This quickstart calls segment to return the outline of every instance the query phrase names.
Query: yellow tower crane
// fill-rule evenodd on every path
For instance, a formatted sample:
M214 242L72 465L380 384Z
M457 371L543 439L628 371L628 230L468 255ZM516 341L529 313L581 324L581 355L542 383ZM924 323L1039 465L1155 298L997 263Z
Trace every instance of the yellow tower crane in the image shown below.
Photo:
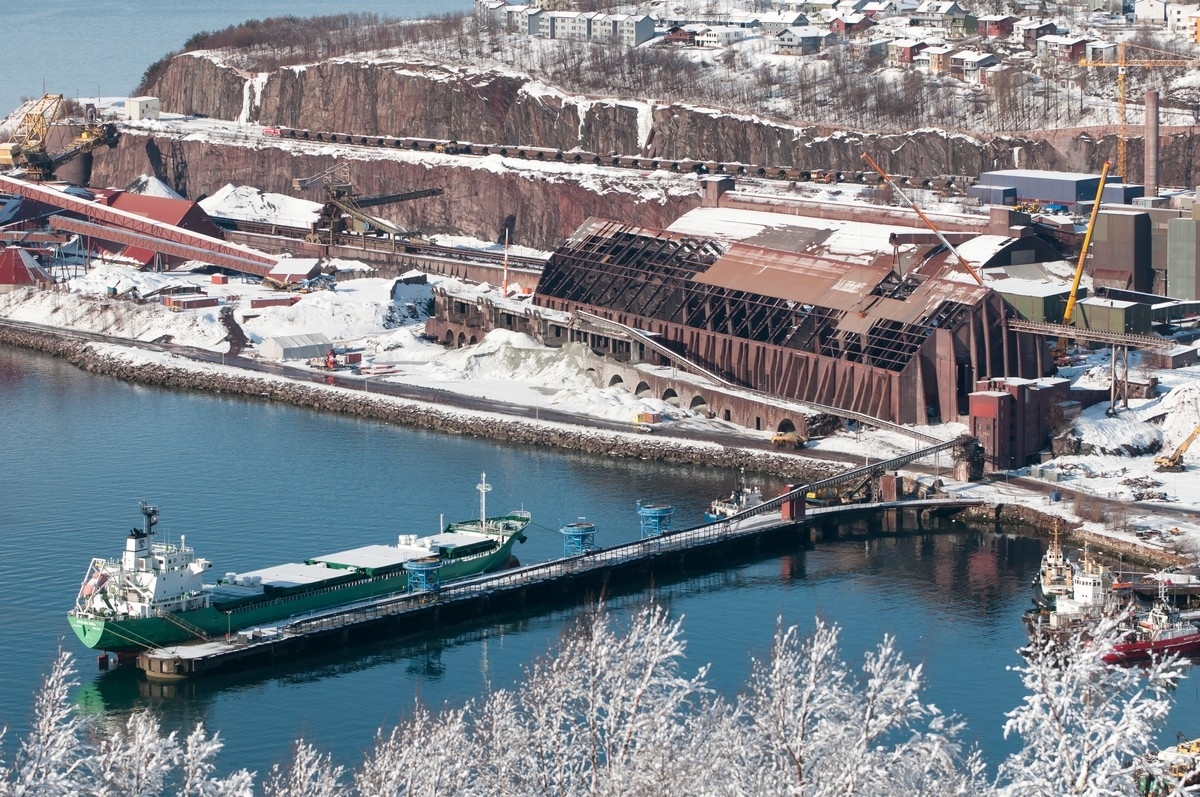
M1080 65L1086 67L1117 67L1118 140L1117 145L1117 169L1121 179L1125 181L1129 179L1127 167L1127 112L1126 79L1128 67L1195 67L1200 65L1200 60L1180 58L1152 58L1128 59L1126 51L1127 46L1162 55L1177 55L1172 53L1120 42L1117 46L1117 61L1082 59Z

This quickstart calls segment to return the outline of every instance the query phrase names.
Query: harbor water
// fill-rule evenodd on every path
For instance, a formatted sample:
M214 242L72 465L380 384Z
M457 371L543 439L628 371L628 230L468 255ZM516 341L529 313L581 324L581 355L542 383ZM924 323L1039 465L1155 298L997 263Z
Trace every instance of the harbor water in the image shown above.
M16 108L23 99L54 93L70 97L127 97L139 83L147 67L168 53L180 49L188 38L199 32L220 30L245 21L292 15L301 17L350 13L361 13L393 18L425 17L471 10L471 0L279 0L212 0L172 3L147 0L54 0L11 8L0 31L0 118Z
M185 730L201 719L226 742L220 767L264 771L287 755L291 739L301 734L348 766L357 764L377 729L399 721L416 703L461 705L487 689L518 684L528 663L548 652L579 612L573 604L550 606L416 639L373 643L271 668L162 688L147 683L135 669L97 673L94 656L71 633L64 620L92 556L117 553L143 499L161 507L160 535L187 534L188 543L214 562L214 572L245 569L435 530L441 521L475 516L479 473L489 474L489 513L524 507L535 516L528 542L516 551L525 563L553 558L563 549L559 528L583 516L598 526L601 546L638 537L637 500L665 501L677 507L676 526L699 522L709 500L730 491L735 474L494 444L247 400L167 392L84 373L59 360L0 347L0 400L5 408L4 512L0 514L0 649L5 651L6 688L0 692L0 724L9 726L9 743L28 729L33 692L60 645L78 655L80 708L118 724L135 708L154 706L169 729ZM841 624L846 659L854 661L891 633L909 660L923 663L929 683L926 698L962 716L993 766L1014 745L1001 734L1005 713L1021 701L1021 685L1010 671L1025 633L1021 618L1042 547L1040 539L956 526L936 531L806 545L691 573L689 578L607 598L611 611L624 618L645 600L657 600L684 619L690 667L712 662L711 685L731 697L743 686L754 656L766 655L777 619L809 629L817 616ZM1194 735L1200 713L1194 678L1178 689L1179 704L1163 736L1168 742L1179 729Z

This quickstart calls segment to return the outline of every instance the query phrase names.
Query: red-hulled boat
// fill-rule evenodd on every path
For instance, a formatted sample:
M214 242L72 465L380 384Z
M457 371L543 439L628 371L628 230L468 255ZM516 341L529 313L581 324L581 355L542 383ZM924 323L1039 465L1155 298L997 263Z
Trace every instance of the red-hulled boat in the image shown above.
M1111 663L1125 663L1146 660L1156 656L1200 654L1200 627L1190 620L1183 619L1177 610L1160 599L1146 614L1132 618L1127 631L1109 653L1104 656L1105 661Z

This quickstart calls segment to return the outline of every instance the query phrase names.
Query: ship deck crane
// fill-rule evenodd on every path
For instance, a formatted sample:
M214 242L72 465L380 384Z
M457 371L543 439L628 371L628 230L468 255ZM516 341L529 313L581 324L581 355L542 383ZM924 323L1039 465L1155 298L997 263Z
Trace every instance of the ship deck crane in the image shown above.
M1189 67L1194 68L1200 65L1200 60L1192 58L1158 58L1128 59L1126 51L1127 46L1163 55L1176 55L1168 52L1121 42L1117 44L1117 61L1111 61L1084 59L1079 62L1080 67L1117 67L1118 140L1117 145L1117 171L1122 180L1129 180L1128 170L1127 147L1128 138L1127 125L1127 71L1129 67Z
M1183 442L1169 455L1156 457L1154 462L1159 472L1179 472L1184 470L1183 457L1191 445L1200 434L1200 426L1197 426Z
M861 156L917 215L933 232L939 240L955 257L964 270L980 285L984 284L982 279L978 273L962 256L954 246L950 243L936 226L920 209L899 187L891 178L875 161L868 153L864 152Z

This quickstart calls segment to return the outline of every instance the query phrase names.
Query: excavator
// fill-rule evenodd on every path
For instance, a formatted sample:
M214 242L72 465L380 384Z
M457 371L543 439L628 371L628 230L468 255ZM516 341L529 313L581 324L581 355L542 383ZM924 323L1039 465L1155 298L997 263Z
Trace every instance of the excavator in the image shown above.
M1200 426L1197 426L1185 440L1169 455L1160 456L1155 458L1154 462L1159 472L1180 472L1184 470L1183 457L1192 443L1200 434Z
M32 105L24 114L14 133L10 142L0 144L0 168L10 168L26 179L40 182L53 179L56 169L75 158L104 146L115 147L119 141L119 131L113 122L102 123L97 119L93 105L88 107L88 114L80 132L68 148L55 154L47 151L47 139L51 125L58 117L63 99L62 94L46 94Z

